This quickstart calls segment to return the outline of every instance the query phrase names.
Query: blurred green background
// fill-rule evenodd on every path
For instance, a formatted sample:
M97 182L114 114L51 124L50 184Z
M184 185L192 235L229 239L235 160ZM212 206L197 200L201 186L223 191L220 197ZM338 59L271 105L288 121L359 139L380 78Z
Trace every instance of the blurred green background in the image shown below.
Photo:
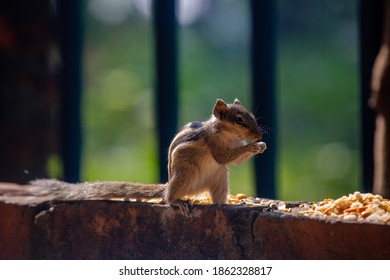
M278 127L269 130L278 134L278 198L288 200L318 200L328 197L337 197L359 189L359 128L357 38L357 1L353 0L278 0L277 5L277 83ZM152 183L158 181L157 155L153 105L153 33L149 0L86 0L85 21L83 116L84 146L82 170L82 179L86 181L105 180L125 180ZM229 0L180 0L178 11L179 22L180 126L190 121L208 119L216 97L231 102L237 97L250 109L249 1ZM254 195L254 183L252 161L239 166L230 166L231 192ZM261 118L262 107L254 113Z

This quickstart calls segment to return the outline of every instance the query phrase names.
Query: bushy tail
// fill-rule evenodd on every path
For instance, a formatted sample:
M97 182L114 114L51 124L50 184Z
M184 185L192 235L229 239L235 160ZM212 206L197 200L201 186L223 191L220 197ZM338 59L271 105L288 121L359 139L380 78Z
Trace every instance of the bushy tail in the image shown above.
M126 182L106 182L80 183L72 184L53 179L42 179L29 182L32 186L29 190L33 195L42 196L52 195L56 199L92 199L115 198L163 198L166 188L166 184L146 184Z

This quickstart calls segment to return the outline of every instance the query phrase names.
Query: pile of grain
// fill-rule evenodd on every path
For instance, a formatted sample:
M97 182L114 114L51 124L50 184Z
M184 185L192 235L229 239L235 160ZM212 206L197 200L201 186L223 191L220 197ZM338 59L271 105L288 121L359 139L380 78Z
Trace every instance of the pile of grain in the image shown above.
M390 223L390 201L379 195L375 195L371 193L365 193L355 192L355 193L344 196L334 200L329 198L318 203L314 203L310 205L306 204L299 206L305 210L299 212L299 214L306 216L321 217L335 217L352 221L367 221L383 223Z

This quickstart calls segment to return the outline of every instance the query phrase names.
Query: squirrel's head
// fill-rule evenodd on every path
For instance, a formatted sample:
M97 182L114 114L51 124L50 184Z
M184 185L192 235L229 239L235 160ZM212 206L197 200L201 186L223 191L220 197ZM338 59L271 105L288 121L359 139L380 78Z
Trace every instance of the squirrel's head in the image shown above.
M252 141L257 141L262 139L262 133L253 114L243 107L238 99L235 99L232 104L226 104L222 99L217 99L213 109L213 115L224 129L233 134L238 136L241 140Z

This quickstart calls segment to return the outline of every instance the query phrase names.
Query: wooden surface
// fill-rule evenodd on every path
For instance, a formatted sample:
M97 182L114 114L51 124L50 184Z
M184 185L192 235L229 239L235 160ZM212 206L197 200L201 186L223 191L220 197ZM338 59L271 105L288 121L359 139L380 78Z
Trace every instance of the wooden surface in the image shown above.
M26 187L12 184L0 184L0 259L390 259L390 225L312 219L274 211L266 207L227 206L204 205L195 206L190 216L184 217L173 208L167 206L121 201L86 200L82 201L59 201L52 197L36 197L25 194Z

